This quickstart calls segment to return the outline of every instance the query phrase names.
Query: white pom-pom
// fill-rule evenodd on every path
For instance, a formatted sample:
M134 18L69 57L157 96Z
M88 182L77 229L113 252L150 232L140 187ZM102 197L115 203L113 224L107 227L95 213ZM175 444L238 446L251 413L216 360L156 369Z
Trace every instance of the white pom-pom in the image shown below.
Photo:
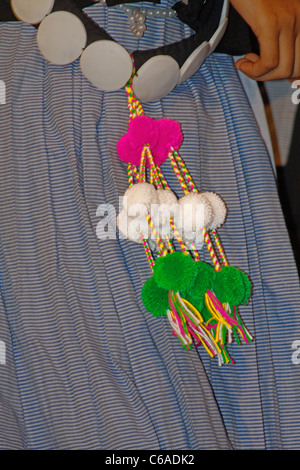
M149 183L145 182L135 184L126 190L123 200L123 205L124 209L128 211L131 216L134 216L135 207L136 205L136 212L139 212L140 216L146 217L148 212L149 212L152 204L158 204L157 193L155 187ZM142 210L142 205L144 207Z
M176 195L170 190L158 189L157 194L158 204L152 205L151 208L151 217L155 227L159 230L163 227L167 228L170 224L170 218L177 220L180 209Z
M202 232L203 228L210 224L213 216L213 212L212 207L207 198L205 198L201 193L195 193L191 192L179 199L179 203L181 207L182 211L182 232L184 237L184 231L191 232Z
M221 197L217 194L212 192L201 193L208 200L212 207L213 211L213 215L212 219L210 223L206 225L207 229L211 230L215 230L221 227L225 221L227 214L227 209L225 203Z
M117 218L117 225L119 229L121 237L122 239L122 236L136 243L142 243L142 237L147 239L149 236L149 226L147 220L143 217L130 217L124 208L118 215Z
M171 206L177 203L177 197L173 191L169 189L157 189L157 195L159 204L164 204L168 206Z

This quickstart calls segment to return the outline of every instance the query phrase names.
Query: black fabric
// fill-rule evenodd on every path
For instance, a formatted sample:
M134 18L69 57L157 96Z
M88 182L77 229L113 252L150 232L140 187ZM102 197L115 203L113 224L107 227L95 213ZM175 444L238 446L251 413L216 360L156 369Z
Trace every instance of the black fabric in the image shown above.
M187 59L192 53L201 43L207 39L207 35L204 30L200 32L191 36L190 37L179 42L173 43L159 48L142 51L140 50L134 51L133 55L135 66L136 71L148 60L153 57L157 55L168 55L174 58L181 67Z
M220 44L216 47L216 52L223 53L231 55L243 55L247 53L252 52L259 54L259 45L256 37L248 25L231 5L229 9L228 20L228 25L225 33Z
M213 33L216 29L219 22L219 19L223 4L223 0L207 0L189 0L188 5L185 4L180 1L175 4L173 8L177 13L179 19L190 27L197 32L201 29L205 27L211 29Z
M10 2L5 0L1 0L0 5L0 21L17 21L17 19L14 14L10 6Z
M184 5L182 2L177 2L173 7L177 12L180 20L187 24L195 30L196 34L183 41L154 49L146 51L135 51L133 55L134 56L136 71L148 60L153 56L162 54L172 56L178 63L180 68L193 51L198 46L204 41L208 41L212 36L218 27L223 5L223 0L206 1L193 0L189 0L189 6ZM223 39L217 47L216 52L232 55L242 55L249 52L259 53L259 47L255 36L247 24L233 8L229 9L229 22L228 27Z
M96 1L86 0L74 0L78 7L82 9L86 8L96 3L94 2Z
M137 71L144 63L152 57L158 55L168 55L176 59L180 68L192 53L202 42L207 41L211 38L218 26L223 4L223 0L206 1L204 0L189 0L188 6L178 1L173 8L177 12L179 19L190 26L197 33L184 40L158 48L145 51L135 51L133 54L135 65Z
M10 5L10 0L0 0L0 21L18 21L18 20L15 16Z
M106 4L109 6L114 6L120 4L128 3L132 3L142 1L140 0L106 0ZM150 3L159 4L160 4L160 0L143 0L145 1L149 1Z

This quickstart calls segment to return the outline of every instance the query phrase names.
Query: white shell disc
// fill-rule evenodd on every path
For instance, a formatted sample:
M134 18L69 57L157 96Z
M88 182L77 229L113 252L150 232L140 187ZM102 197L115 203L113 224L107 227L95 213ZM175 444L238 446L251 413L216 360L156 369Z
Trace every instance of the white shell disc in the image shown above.
M41 22L45 17L47 15L53 10L54 0L11 0L11 7L15 16L20 20L27 23L32 24L37 24Z
M37 34L37 42L40 50L45 59L54 64L59 65L65 65L73 62L80 57L86 44L87 38L87 33L84 25L78 17L71 13L66 11L56 11L45 17L39 26Z

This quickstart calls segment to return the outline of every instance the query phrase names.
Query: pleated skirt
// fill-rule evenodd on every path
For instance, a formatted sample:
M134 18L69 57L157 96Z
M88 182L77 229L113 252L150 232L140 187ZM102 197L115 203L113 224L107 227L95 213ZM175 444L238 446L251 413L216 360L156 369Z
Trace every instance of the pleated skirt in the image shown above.
M126 164L119 159L116 149L117 142L128 130L128 110L125 89L107 93L97 90L81 73L78 61L62 67L46 63L37 47L35 30L31 25L7 23L0 26L0 78L6 85L6 103L0 105L0 339L6 353L0 364L0 449L9 449L177 450L264 449L300 449L300 369L296 347L300 339L300 290L296 267L281 209L271 160L231 56L212 54L193 77L175 89L162 100L143 104L145 114L155 119L168 118L180 121L184 137L180 152L199 190L216 192L226 201L229 216L219 232L229 263L245 271L253 282L251 301L240 308L240 316L254 337L251 344L230 344L228 350L236 363L221 366L200 347L186 351L173 335L167 317L156 318L146 311L141 298L142 285L152 274L142 246L120 238L110 230L105 239L97 237L98 223L107 215L103 208L118 213L120 200L128 186ZM188 35L188 29L177 20L147 19L147 32L139 42L131 33L125 16L117 10L109 11L99 4L87 9L88 13L129 51L170 43ZM161 168L172 189L181 197L182 191L170 164L166 160ZM201 260L212 262L205 246L200 253Z

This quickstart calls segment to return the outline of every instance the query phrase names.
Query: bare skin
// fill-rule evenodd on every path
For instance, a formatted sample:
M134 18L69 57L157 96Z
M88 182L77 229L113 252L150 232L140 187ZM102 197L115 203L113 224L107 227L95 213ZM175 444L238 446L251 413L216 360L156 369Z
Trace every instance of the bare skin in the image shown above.
M260 47L260 56L252 53L247 54L236 62L236 68L252 79L262 81L280 79L295 79L300 77L300 0L230 0L232 5L249 25L258 39Z

